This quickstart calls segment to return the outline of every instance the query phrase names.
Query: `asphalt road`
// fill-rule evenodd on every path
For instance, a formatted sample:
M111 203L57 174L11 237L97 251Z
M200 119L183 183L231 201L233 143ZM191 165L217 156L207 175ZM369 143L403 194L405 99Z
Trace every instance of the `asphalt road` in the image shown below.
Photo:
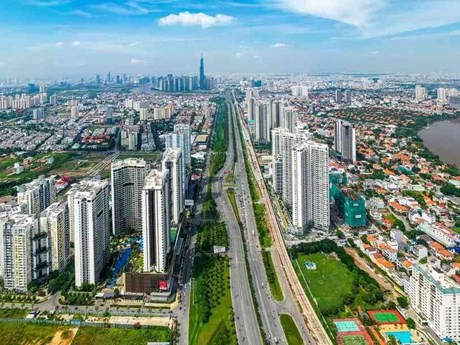
M287 255L284 241L280 235L272 232L274 228L280 228L274 213L269 213L269 219L273 243L271 250L276 273L285 297L282 302L274 301L271 297L271 292L268 285L258 243L257 232L252 236L252 229L256 229L243 158L241 140L239 140L240 133L237 131L238 152L240 157L238 170L242 172L237 173L239 188L242 192L243 210L247 226L246 236L248 240L248 245L252 276L255 282L255 289L261 294L270 296L260 302L262 321L271 321L265 326L268 333L278 338L280 323L275 313L285 313L292 316L302 337L305 344L331 344L308 301L298 279L293 271L292 265ZM265 186L261 181L262 177L260 171L253 161L253 150L249 160L260 188L264 197L262 200L267 203L271 202L266 193ZM233 93L233 118L239 117L244 127L244 123ZM294 297L292 282L295 282L296 295ZM246 137L249 136L247 128L243 127ZM272 209L271 204L267 204L268 212ZM301 310L297 304L303 305ZM313 332L315 336L311 337Z
M261 344L262 342L257 321L256 313L252 299L246 266L245 263L243 242L239 226L226 191L224 187L226 176L225 172L232 168L234 156L233 135L233 127L229 120L229 139L226 160L224 166L215 177L212 187L212 191L220 214L222 219L226 224L229 237L229 246L228 253L230 260L230 282L233 310L234 308L236 330L239 344Z

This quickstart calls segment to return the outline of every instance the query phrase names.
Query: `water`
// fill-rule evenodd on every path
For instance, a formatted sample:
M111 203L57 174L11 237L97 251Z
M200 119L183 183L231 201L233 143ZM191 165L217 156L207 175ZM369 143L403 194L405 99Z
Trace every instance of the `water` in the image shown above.
M418 133L423 140L424 145L432 152L438 155L444 163L455 165L460 169L460 120L452 120L442 121L434 123L427 128L425 128Z
M392 335L402 344L410 344L412 343L412 339L411 335L412 335L410 331L396 331L392 332L385 332L388 338L391 334Z

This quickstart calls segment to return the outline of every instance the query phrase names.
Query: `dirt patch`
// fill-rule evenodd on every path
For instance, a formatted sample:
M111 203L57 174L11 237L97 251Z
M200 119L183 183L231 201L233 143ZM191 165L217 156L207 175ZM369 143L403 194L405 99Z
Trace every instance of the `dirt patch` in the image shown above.
M53 339L51 341L48 345L70 345L72 342L78 330L78 326L64 331L57 331L54 335Z

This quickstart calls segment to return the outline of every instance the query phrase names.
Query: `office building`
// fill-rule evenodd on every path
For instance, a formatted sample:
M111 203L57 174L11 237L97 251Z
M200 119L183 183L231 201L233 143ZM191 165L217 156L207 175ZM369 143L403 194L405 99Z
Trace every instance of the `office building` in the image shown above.
M0 247L1 245L0 256L1 264L3 272L4 289L25 293L29 284L32 280L33 267L32 252L32 239L38 228L38 223L35 216L17 214L10 217L0 219Z
M434 264L415 264L412 269L412 273L409 280L408 291L412 308L419 314L422 320L427 321L429 326L440 339L449 339L457 342L460 341L460 286L458 281L441 270L441 265L439 262Z
M170 212L172 221L175 225L179 224L180 216L184 208L184 202L185 204L182 176L183 169L182 164L182 150L179 148L175 149L167 148L163 155L162 164L162 171L168 171L168 181L170 196L169 195L170 207L171 211Z
M356 134L355 129L351 123L341 120L337 120L335 124L334 151L335 150L343 161L350 162L354 164L356 163Z
M18 191L17 198L19 203L23 203L27 205L27 213L31 215L35 215L37 216L50 205L55 202L56 198L56 192L54 176L46 178L45 176L40 176L40 177L28 183L22 185L18 187Z
M110 208L109 204L110 192L110 186L108 180L83 180L69 198L69 207L74 233L75 273L75 284L78 288L84 283L97 284L101 274L110 256Z
M423 101L427 100L428 96L427 89L419 85L418 84L415 88L415 97L417 102Z
M143 255L144 265L144 271L149 272L154 271L162 273L167 272L167 256L170 246L170 218L169 195L170 195L168 171L151 170L147 177L142 198L143 226L144 251Z
M70 261L70 235L69 210L67 202L58 202L51 205L40 214L40 229L42 233L47 235L49 246L50 268L51 272L57 271L62 272Z
M206 90L208 89L207 84L207 82L204 69L204 59L202 55L201 56L200 60L199 77L199 82L200 90Z
M329 154L329 150L327 145L309 141L294 148L292 154L291 166L292 172L292 214L293 225L301 232L311 227L324 231L328 231L330 224L329 191L329 178L328 174Z
M142 208L141 204L142 196L142 191L147 174L149 170L149 166L144 159L136 159L130 158L113 162L111 166L111 186L112 208L112 231L114 235L119 235L125 232L134 230L138 231L142 231Z

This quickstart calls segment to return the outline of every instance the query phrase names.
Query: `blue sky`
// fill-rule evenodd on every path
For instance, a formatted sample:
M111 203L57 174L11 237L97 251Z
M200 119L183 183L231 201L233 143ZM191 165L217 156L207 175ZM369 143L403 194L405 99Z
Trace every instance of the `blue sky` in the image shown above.
M76 76L87 76L97 73L105 74L109 69L113 73L163 73L188 74L197 73L199 55L204 52L207 73L287 73L352 72L458 72L460 57L460 0L234 0L230 1L212 0L199 1L177 0L0 0L0 77L27 77L34 78Z

